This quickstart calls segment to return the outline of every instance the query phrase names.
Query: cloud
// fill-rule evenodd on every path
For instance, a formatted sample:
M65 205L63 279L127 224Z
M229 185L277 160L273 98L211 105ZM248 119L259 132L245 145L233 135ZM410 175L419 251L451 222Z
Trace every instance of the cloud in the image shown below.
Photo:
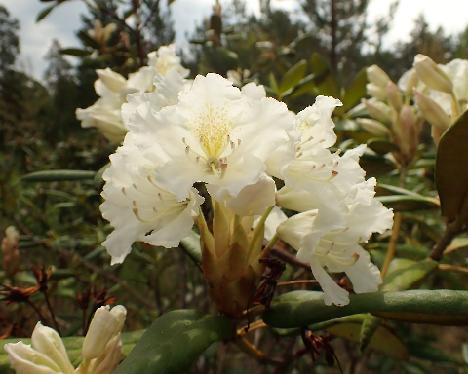
M79 46L78 41L74 34L80 28L81 22L80 15L87 11L82 1L73 1L67 2L58 7L45 19L39 23L35 23L36 15L47 5L36 0L0 0L0 4L6 6L14 17L19 19L21 24L20 38L21 42L21 64L26 71L40 80L47 65L44 58L54 38L59 40L63 47ZM400 40L407 40L413 25L414 20L421 12L425 15L432 28L442 26L450 33L458 32L467 26L466 13L460 6L463 0L401 0L392 27L386 41L386 46ZM176 0L172 6L172 16L175 22L176 36L176 41L179 47L187 46L186 35L194 30L201 21L210 15L214 0ZM369 18L374 19L387 13L390 0L372 0L369 9ZM291 10L297 9L298 5L297 0L272 0L272 5L276 8ZM258 1L246 0L248 11L258 14ZM221 0L222 5L228 4L229 0Z
M12 16L20 20L20 39L21 55L18 63L21 68L38 79L42 78L46 65L45 57L53 39L58 39L62 46L70 46L77 45L78 41L74 34L80 26L81 21L79 15L85 11L85 6L80 2L68 2L58 7L45 19L37 23L35 21L37 14L47 5L38 1L28 0L0 0L0 4L6 7Z

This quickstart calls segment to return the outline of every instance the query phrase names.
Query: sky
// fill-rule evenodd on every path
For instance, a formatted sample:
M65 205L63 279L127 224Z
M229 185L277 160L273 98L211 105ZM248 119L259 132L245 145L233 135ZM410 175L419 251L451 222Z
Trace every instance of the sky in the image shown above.
M45 19L38 23L35 22L36 15L46 6L38 0L0 0L0 4L7 7L12 16L20 20L20 31L21 53L18 66L23 70L39 79L43 76L46 65L45 56L54 38L58 39L63 47L75 47L79 46L75 33L81 25L80 14L86 11L81 0L67 2L57 8ZM468 24L468 0L401 0L395 16L392 27L385 41L385 45L390 45L400 40L407 40L415 19L421 14L425 16L430 25L434 29L441 25L448 33L456 33L464 29ZM190 31L206 17L210 15L214 0L176 0L172 6L172 13L175 24L176 34L176 43L180 48L186 43L185 34ZM385 14L391 1L387 0L371 0L369 8L369 18L374 19ZM298 0L272 0L272 6L280 8L294 10L298 5ZM258 0L246 0L249 11L258 12ZM229 0L221 0L221 5Z

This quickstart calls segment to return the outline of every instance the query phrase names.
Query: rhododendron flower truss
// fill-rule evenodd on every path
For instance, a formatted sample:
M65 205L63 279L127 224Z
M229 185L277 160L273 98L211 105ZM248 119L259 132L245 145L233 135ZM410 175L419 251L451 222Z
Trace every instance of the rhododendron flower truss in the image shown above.
M241 89L234 87L230 81L216 74L199 75L190 83L173 69L165 77L176 76L158 85L154 92L131 94L122 108L122 118L128 131L124 143L111 158L111 165L104 174L102 214L115 229L103 243L112 257L112 263L122 262L136 241L173 248L189 234L196 219L201 238L203 272L219 311L234 317L241 317L253 298L256 285L265 269L261 259L278 238L295 248L300 259L310 264L313 273L325 292L325 302L344 306L348 301L348 292L338 286L328 273L346 273L353 283L356 292L375 291L380 281L380 272L370 261L370 255L359 245L368 241L373 232L382 233L392 225L392 212L381 205L374 197L375 179L366 180L364 171L359 164L359 158L365 151L365 145L348 150L342 155L329 149L337 141L331 116L333 109L341 104L339 100L320 95L314 104L295 115L281 102L267 96L263 87L250 83ZM211 199L211 218L204 217L200 207L204 200L195 188L197 182L205 183L204 193ZM297 213L288 218L281 208ZM278 191L274 177L281 181L282 188ZM263 239L270 241L270 245L264 246Z

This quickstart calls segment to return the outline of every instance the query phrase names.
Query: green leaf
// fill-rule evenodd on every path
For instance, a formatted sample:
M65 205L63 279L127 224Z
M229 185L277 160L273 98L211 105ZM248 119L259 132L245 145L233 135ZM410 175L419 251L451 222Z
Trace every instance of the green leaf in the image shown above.
M367 91L366 87L367 83L367 72L364 67L355 77L352 82L346 90L344 95L342 99L343 106L338 109L343 113L347 111L352 108L360 102L360 99L366 95Z
M425 260L416 262L411 260L395 258L390 265L388 273L381 288L384 291L393 291L409 289L417 283L421 281L428 276L431 272L437 268L438 264L437 262L431 259L425 259Z
M441 202L442 215L448 218L449 221L455 221L458 217L463 221L468 221L468 149L467 145L468 137L468 110L444 133L441 139L438 148L436 163L436 184L439 194Z
M75 48L63 48L65 49L60 49L59 53L62 55L66 55L70 56L81 57L90 56L93 52L92 50L88 50Z
M432 362L448 362L458 364L463 364L462 360L458 358L454 357L427 343L427 341L421 338L416 340L414 339L407 343L407 347L411 356L417 357L423 359L428 360Z
M45 8L38 14L36 18L36 22L38 22L42 20L48 16L53 10L57 5L56 3Z
M304 78L307 67L307 62L304 60L300 60L287 71L283 77L280 84L279 89L280 94L284 96L287 92L289 90L293 88Z
M369 314L367 314L365 319L363 320L360 331L359 340L360 348L361 352L364 352L371 342L372 338L373 338L374 334L378 328L380 323L380 319L373 316Z
M278 84L275 76L272 71L269 75L268 77L269 81L269 86L273 93L274 93L277 95L279 91Z
M186 372L194 360L208 348L212 343L233 337L234 331L233 325L229 319L219 316L205 316L194 310L177 310L168 313L156 319L143 335L133 350L113 374L142 374L165 373L165 374Z
M360 162L361 166L365 169L367 173L374 176L383 175L387 174L395 169L395 165L390 161L388 159L381 156L377 155L364 154L361 158Z
M418 197L422 197L423 196L419 194L409 190L405 189L404 188L392 185L380 183L378 183L376 187L376 191L377 195L383 195L396 194L412 196Z
M202 252L200 242L200 235L192 231L192 233L187 237L181 240L181 246L184 251L193 261L197 265L201 263L202 257Z
M376 326L376 329L373 335L371 335L369 343L369 348L386 355L398 359L403 360L408 357L408 352L403 342L389 329L383 326ZM330 333L333 335L344 338L351 341L358 342L360 341L361 324L357 323L351 323L339 323L326 329Z
M394 195L390 196L378 196L377 199L383 204L388 207L392 208L397 211L411 211L416 210L435 209L439 209L439 204L437 200L433 198L420 196L404 195Z
M24 181L31 182L45 182L62 181L85 180L93 180L96 175L96 171L86 170L79 170L59 169L54 170L46 170L33 172L25 175L20 178Z
M327 59L321 55L317 53L313 53L310 59L309 63L315 76L324 78L326 76L330 74L331 70L330 66Z
M280 296L273 301L270 309L263 316L264 321L273 327L288 328L306 326L313 323L355 314L368 313L386 318L413 322L443 324L468 324L468 291L448 290L414 290L382 293L380 292L350 295L350 304L341 307L324 305L323 292L301 290L287 293Z
M373 138L369 139L367 143L368 147L378 154L383 155L396 150L398 149L398 147L387 139Z

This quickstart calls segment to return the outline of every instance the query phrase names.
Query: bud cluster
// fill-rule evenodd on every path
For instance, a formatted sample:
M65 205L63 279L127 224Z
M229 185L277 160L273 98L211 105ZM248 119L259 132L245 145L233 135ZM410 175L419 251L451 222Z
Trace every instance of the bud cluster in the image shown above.
M39 373L56 374L111 374L123 357L122 352L121 332L126 318L126 309L122 306L118 305L111 309L108 305L101 307L96 311L82 345L82 361L79 367L75 370L68 356L64 345L57 331L38 322L33 331L31 339L31 345L27 345L22 342L6 344L4 347L12 367L19 374L35 374Z
M385 72L375 64L367 69L369 83L366 88L371 98L364 101L370 118L362 118L358 120L361 126L368 131L378 136L388 137L399 147L399 151L394 153L395 158L402 164L408 163L414 157L423 119L432 126L431 132L436 144L442 135L468 107L468 60L455 59L444 65L435 63L429 56L418 55L414 57L413 67L404 74L397 85L393 83Z
M403 90L395 84L383 70L376 65L372 65L367 69L368 81L367 90L371 98L363 101L368 113L371 118L362 118L358 119L358 123L365 129L376 136L388 138L397 146L397 150L393 151L393 155L398 163L403 166L409 165L415 156L419 142L422 120L416 109L412 104L408 95L408 90Z

